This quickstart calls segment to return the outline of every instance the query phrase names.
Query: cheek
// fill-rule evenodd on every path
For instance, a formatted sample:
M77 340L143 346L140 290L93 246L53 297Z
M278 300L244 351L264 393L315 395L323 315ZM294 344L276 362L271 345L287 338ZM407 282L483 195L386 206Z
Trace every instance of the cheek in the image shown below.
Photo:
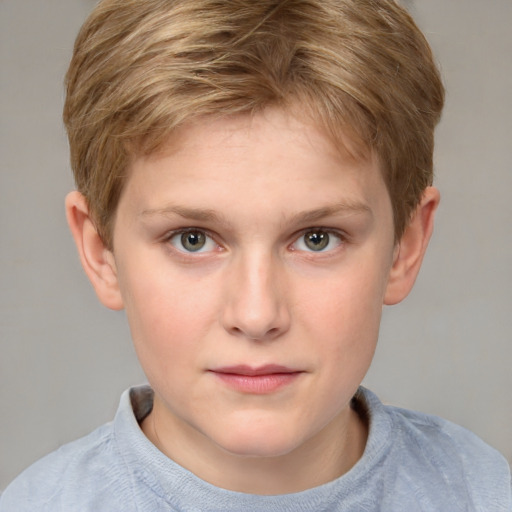
M323 325L323 332L318 334L319 345L327 344L324 350L332 360L335 365L349 373L353 371L360 372L359 368L364 368L371 362L378 338L381 315L382 310L376 301L362 301L360 295L355 296L348 294L337 298L326 303L320 321Z
M315 317L317 325L329 330L335 328L343 332L347 330L358 330L363 331L378 328L382 308L385 286L385 273L378 269L363 265L350 267L346 270L341 270L315 282L310 282L308 286L301 286L301 315Z
M343 380L364 376L373 356L378 337L382 308L383 291L382 274L374 269L366 267L346 273L342 272L323 283L322 287L318 288L304 296L302 306L297 318L303 318L307 324L306 328L315 342L316 349L338 377L343 373Z
M136 352L145 371L151 373L150 369L165 372L181 368L186 360L193 360L208 327L212 322L215 298L210 294L203 293L203 285L199 286L197 280L184 279L181 275L167 275L149 271L140 273L125 282L124 291L126 312Z

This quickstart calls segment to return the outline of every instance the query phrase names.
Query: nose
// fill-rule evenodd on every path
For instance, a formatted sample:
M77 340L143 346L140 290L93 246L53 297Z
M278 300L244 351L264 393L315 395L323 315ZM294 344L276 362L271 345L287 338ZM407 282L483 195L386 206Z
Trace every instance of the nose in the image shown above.
M278 263L271 255L253 254L247 257L239 257L230 267L226 282L226 294L223 311L223 321L224 327L230 334L256 341L267 341L276 339L287 331L290 326L290 313L286 296L287 291L283 284L283 276Z

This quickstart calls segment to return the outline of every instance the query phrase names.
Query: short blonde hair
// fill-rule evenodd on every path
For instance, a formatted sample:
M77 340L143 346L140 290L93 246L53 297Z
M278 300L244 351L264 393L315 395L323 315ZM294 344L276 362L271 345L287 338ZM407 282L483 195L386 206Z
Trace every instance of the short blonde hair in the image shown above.
M255 113L273 104L287 109L299 104L341 143L340 133L348 133L359 146L377 154L392 203L396 238L400 238L425 188L432 183L434 128L439 120L444 98L444 89L428 43L408 13L393 0L103 0L94 9L79 33L66 79L67 93L64 110L64 119L69 137L72 165L78 190L85 195L101 236L110 247L112 242L112 223L133 154L149 154L160 148L178 127L201 116Z

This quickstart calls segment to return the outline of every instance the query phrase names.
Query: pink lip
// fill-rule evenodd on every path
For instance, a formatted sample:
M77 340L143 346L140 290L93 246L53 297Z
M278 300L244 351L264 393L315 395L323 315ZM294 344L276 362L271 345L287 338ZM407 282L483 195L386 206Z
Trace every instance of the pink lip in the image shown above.
M225 384L233 389L240 392L252 394L266 394L274 392L294 382L303 372L301 371L278 365L266 365L258 367L252 367L245 365L236 365L238 366L222 367L210 371Z

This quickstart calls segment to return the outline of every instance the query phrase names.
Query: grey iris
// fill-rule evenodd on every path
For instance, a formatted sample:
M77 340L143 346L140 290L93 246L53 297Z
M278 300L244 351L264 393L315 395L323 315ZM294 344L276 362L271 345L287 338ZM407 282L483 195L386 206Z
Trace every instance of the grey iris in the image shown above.
M206 242L206 238L205 234L199 231L189 231L191 232L186 232L181 235L181 241L182 245L187 251L194 252L199 250L203 248Z
M326 248L329 243L329 233L322 231L310 231L312 232L307 232L304 236L305 243L308 248L314 251L320 251Z

